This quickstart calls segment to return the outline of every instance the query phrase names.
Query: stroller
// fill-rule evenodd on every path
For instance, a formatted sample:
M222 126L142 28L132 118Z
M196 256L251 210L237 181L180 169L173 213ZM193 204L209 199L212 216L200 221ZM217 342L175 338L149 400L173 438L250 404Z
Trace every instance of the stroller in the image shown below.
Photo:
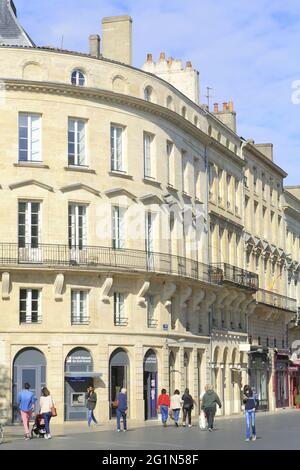
M45 437L46 432L44 420L41 414L37 414L35 420L35 421L32 427L31 434L31 438L33 439L34 437L43 438Z

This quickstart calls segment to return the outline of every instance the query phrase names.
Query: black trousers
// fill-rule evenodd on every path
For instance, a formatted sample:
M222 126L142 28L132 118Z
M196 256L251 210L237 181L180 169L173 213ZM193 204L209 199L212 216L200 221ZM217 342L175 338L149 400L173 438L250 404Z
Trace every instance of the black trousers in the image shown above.
M191 413L192 409L190 408L183 408L183 422L185 425L186 421L187 416L188 418L188 424L191 425Z
M205 408L204 411L207 417L208 424L208 428L210 429L214 429L213 428L214 419L216 411L216 407L208 407L210 408Z

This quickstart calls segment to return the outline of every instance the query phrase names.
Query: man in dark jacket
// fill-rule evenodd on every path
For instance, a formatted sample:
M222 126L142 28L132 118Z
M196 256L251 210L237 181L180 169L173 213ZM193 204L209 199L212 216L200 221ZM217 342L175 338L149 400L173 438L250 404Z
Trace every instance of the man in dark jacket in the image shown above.
M86 406L88 410L88 426L90 427L92 420L96 425L97 423L97 421L94 415L94 410L96 406L97 400L97 396L95 392L93 387L89 387L87 390L86 399Z
M211 431L213 430L213 424L216 411L216 405L218 404L219 408L221 408L221 402L218 396L214 391L212 385L206 385L205 388L206 393L203 396L202 401L201 408L205 413L207 418L208 424L208 430Z

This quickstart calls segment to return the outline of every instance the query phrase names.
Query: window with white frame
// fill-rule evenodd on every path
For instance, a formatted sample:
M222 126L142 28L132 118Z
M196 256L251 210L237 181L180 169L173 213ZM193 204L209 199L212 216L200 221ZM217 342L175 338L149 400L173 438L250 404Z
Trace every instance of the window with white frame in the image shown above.
M155 318L155 300L153 295L149 295L146 297L147 307L147 323L149 328L156 328L157 326L157 321Z
M41 204L39 202L23 201L19 201L18 208L18 240L19 248L38 248L40 243L41 233L41 223L40 208Z
M71 81L72 85L80 86L84 86L85 84L85 77L82 71L78 70L74 70L71 75Z
M38 289L20 289L20 323L30 324L35 323L41 323L42 319L40 300L41 296L41 291Z
M152 135L148 133L144 133L144 174L145 178L154 178L153 165L153 158L152 151L153 141L153 137Z
M85 205L73 204L69 204L68 222L69 240L69 248L77 248L81 250L87 245L87 208Z
M144 99L147 101L151 101L152 97L152 91L153 91L151 86L147 86L144 90Z
M114 324L117 326L127 326L128 322L128 319L126 315L125 306L125 295L121 293L114 293Z
M167 180L169 185L173 185L174 181L173 166L173 143L169 141L168 140L166 145L167 159Z
M111 170L114 171L124 171L124 167L123 146L123 134L124 128L120 126L115 125L111 125Z
M182 154L182 191L187 193L188 191L188 157L187 152L183 150L181 154Z
M154 214L150 212L146 212L145 217L145 240L146 250L149 254L150 253L154 251L154 218L155 218Z
M125 248L126 233L125 230L125 208L124 208L117 206L113 206L112 209L112 247L115 249L120 249Z
M42 162L41 149L41 115L37 114L21 113L19 115L19 162Z
M199 158L194 157L194 190L195 198L199 199L200 201L201 197L201 173L200 162Z
M87 166L86 149L86 123L83 119L69 118L68 123L68 164L71 166Z
M71 324L74 325L85 324L89 323L88 302L88 292L83 290L71 290Z

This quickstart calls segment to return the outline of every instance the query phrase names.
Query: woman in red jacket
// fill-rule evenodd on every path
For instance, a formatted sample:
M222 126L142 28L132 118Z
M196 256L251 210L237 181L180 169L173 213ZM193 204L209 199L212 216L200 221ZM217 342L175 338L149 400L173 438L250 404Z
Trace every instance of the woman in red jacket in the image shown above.
M167 427L168 413L168 412L170 405L170 398L166 391L166 389L162 389L161 391L161 395L159 395L157 403L157 410L160 406L161 417L162 415L162 422L164 427Z

